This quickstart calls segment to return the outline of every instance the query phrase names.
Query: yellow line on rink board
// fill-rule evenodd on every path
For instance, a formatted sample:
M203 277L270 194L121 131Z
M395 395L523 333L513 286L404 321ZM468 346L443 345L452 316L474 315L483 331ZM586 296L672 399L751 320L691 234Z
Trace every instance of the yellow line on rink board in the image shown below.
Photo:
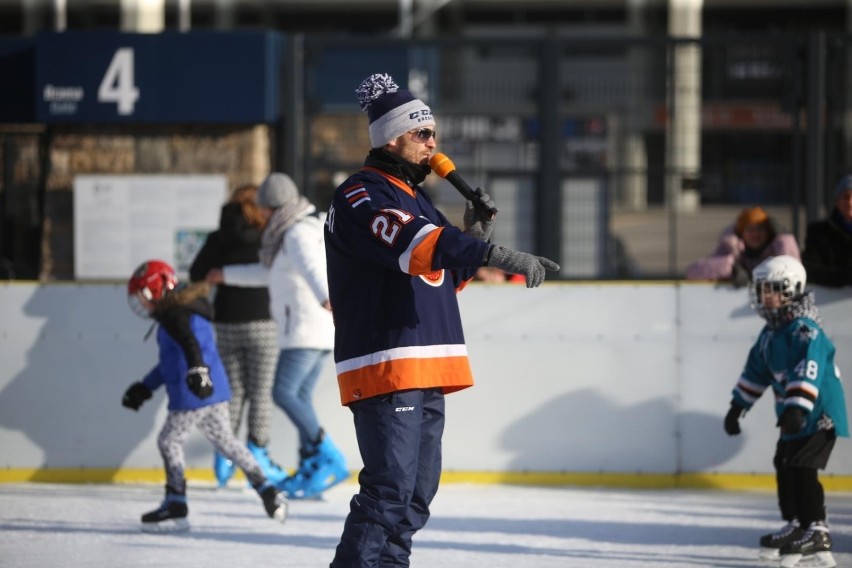
M449 471L442 472L442 483L497 484L560 487L591 487L645 489L707 489L730 490L775 490L775 475L768 473L688 473L676 474L633 472L545 472ZM165 484L165 479L162 469L117 469L71 468L21 469L0 469L0 483L20 483L33 482L56 483L88 483ZM822 473L819 479L827 492L852 492L852 476L835 476ZM187 481L214 484L215 478L211 469L187 469ZM357 471L353 471L348 483L354 485L357 479ZM243 475L239 471L234 479L243 480Z

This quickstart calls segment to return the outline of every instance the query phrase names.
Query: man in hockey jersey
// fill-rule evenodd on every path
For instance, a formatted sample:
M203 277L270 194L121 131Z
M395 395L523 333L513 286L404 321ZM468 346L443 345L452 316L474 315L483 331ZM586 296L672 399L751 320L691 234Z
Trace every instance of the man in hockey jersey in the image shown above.
M413 535L427 523L430 503L437 491L441 469L441 441L444 424L444 395L473 385L455 293L484 265L525 276L528 288L540 285L547 270L559 270L559 265L545 258L489 244L493 216L468 201L464 217L464 231L454 226L436 209L420 184L431 171L428 162L436 146L435 121L429 107L382 73L366 78L356 90L361 107L368 113L371 148L363 168L336 188L325 229L328 278L335 329L334 354L342 403L350 408L364 466L359 475L360 491L353 499L331 567L338 568L409 566ZM486 193L479 191L479 198L489 208L493 205Z
M836 567L831 550L831 540L826 519L824 490L818 479L818 469L825 469L837 436L849 436L844 397L839 371L834 362L835 347L823 330L812 291L805 291L806 271L799 261L787 254L767 259L755 268L750 289L753 307L767 322L749 354L743 371L734 390L730 408L723 422L728 435L740 434L739 419L757 400L768 387L772 389L780 435L774 459L779 508L786 525L777 532L765 535L760 540L762 558L781 558L782 567L797 566L801 560L811 566Z
M263 470L247 447L236 438L230 425L228 402L231 396L228 380L216 346L212 322L212 307L208 299L209 285L203 282L180 289L173 267L164 262L152 260L140 264L128 281L128 301L134 312L143 317L152 317L157 324L158 362L141 381L132 383L122 398L122 405L136 411L151 397L153 391L164 385L168 396L168 415L158 437L158 446L164 464L166 477L166 493L160 507L142 516L142 530L146 532L162 532L188 530L184 452L183 448L194 426L202 431L220 453L240 467L260 497L269 517L282 521L286 518L287 504L282 494L265 476Z

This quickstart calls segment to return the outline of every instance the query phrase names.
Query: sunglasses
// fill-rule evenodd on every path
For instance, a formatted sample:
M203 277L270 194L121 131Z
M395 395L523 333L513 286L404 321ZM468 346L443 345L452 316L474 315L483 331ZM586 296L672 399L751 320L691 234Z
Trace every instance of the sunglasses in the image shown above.
M421 129L410 131L414 140L420 143L426 143L433 138L437 141L437 134L435 130L428 128L421 128Z

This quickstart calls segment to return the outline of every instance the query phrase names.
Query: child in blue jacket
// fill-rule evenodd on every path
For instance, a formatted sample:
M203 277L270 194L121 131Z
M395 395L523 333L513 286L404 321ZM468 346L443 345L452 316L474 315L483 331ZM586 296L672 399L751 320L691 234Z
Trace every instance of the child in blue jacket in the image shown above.
M227 376L217 350L211 319L212 308L207 297L210 288L204 283L180 289L173 268L165 262L152 260L139 265L128 282L128 300L132 309L139 315L153 318L158 325L159 362L140 382L135 382L126 391L122 400L123 406L136 410L152 396L152 392L164 384L168 397L168 417L158 437L158 447L164 463L167 482L165 498L159 508L142 516L142 530L148 532L164 532L188 529L184 452L183 448L194 426L203 432L217 450L240 467L261 498L267 515L283 522L287 512L286 502L280 491L266 479L260 466L248 449L236 439L230 426L228 402L231 396Z
M818 479L818 470L826 467L837 436L849 436L844 396L839 371L834 363L835 347L823 330L812 291L805 291L806 272L799 260L787 255L780 255L765 260L754 269L751 287L752 306L767 322L750 352L744 369L733 392L733 398L724 423L728 435L740 434L739 419L757 400L768 387L773 391L780 435L774 459L780 513L787 524L777 532L765 535L760 539L762 559L780 558L782 567L798 566L801 560L811 566L836 567L831 551L832 543L826 519L824 490Z

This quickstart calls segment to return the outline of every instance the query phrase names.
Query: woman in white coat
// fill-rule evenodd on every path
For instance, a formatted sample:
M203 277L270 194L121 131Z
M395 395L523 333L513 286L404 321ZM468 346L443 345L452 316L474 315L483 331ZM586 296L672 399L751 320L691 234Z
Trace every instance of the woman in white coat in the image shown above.
M320 426L312 401L314 388L333 347L334 329L328 293L323 231L324 217L299 191L292 179L285 173L271 173L259 188L257 200L269 218L263 233L258 264L224 266L221 271L213 270L207 275L208 282L250 286L268 283L270 298L270 311L278 326L280 351L273 388L273 400L287 415L299 432L300 466L296 473L283 482L282 487L292 498L305 498L315 495L344 480L348 475L343 457Z

